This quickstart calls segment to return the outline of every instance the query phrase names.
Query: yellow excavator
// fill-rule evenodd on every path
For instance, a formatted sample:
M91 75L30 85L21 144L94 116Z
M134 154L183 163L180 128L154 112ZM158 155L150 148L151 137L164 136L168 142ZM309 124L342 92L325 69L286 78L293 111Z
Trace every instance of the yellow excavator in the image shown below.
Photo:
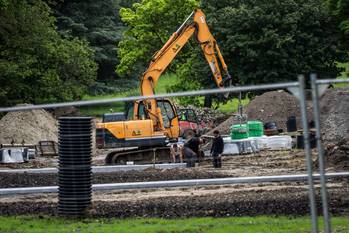
M179 121L175 106L167 99L153 99L136 101L130 106L126 112L124 121L118 121L98 123L96 127L96 139L97 147L106 149L111 148L115 148L107 155L105 160L107 164L126 164L129 160L134 164L139 164L153 162L169 162L170 158L170 150L167 144L172 141L177 141L179 136ZM209 30L204 13L201 10L197 9L192 12L181 26L172 35L159 51L155 53L148 68L144 73L141 82L140 88L142 96L152 96L156 93L154 90L161 75L183 47L194 34L211 69L216 85L220 88L231 85L231 79L226 65L219 48L215 39ZM220 68L219 61L227 77L223 79ZM193 22L189 24L188 22L193 16Z

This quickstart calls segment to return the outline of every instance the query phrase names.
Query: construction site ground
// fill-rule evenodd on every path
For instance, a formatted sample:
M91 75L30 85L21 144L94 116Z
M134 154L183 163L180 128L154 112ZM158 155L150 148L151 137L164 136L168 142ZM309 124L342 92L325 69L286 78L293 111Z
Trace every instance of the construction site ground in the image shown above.
M216 186L211 186L176 188L169 188L141 190L128 190L101 192L93 192L93 205L90 212L92 217L175 217L198 216L248 216L269 214L292 215L304 215L309 214L308 187L306 182L280 182L276 183L247 184ZM209 160L202 162L199 167L164 170L150 169L139 171L128 171L109 173L99 173L93 175L93 183L111 183L167 180L257 176L270 175L301 174L306 173L305 156L302 150L292 151L266 151L256 154L223 157L223 168L214 170ZM38 194L34 195L8 196L0 197L0 214L5 215L28 214L39 214L56 215L58 198L56 194ZM328 183L329 195L329 206L332 214L349 216L349 178L330 179ZM57 185L57 174L1 174L0 183L1 188ZM316 188L318 209L321 213L319 182L316 180ZM330 166L327 170L333 172L344 171L342 167ZM312 160L316 161L316 153L314 152Z
M266 214L275 215L306 215L310 213L308 193L308 187L306 182L279 182L275 183L245 184L216 186L113 191L113 192L93 192L93 205L90 212L92 217L176 217L199 216L249 216ZM305 154L301 149L291 151L265 151L255 154L224 157L222 169L214 169L209 161L202 162L199 167L166 170L150 169L139 171L126 171L93 175L93 184L108 183L154 181L167 180L216 178L296 174L306 174ZM349 123L348 119L349 111L349 89L331 89L320 99L322 136L328 172L349 171ZM27 112L10 112L0 120L0 126L6 130L0 131L0 143L24 143L35 144L42 140L50 140L57 141L57 119L43 110L35 110ZM245 109L250 120L259 120L263 122L274 121L285 133L287 117L296 116L298 129L302 125L298 103L296 99L284 91L271 91L255 97ZM29 214L41 214L56 215L58 198L56 194L41 194L43 195L0 196L0 215ZM329 205L331 214L349 216L349 178L328 179ZM7 174L1 173L0 178L0 188L42 186L57 185L57 174ZM0 165L0 169L57 167L58 161L57 157L38 157L28 163ZM222 134L229 134L231 125L236 124L235 117L232 116L216 127ZM93 165L103 165L107 151L98 150L94 147ZM318 212L321 213L319 181L315 181ZM317 170L316 154L313 150L314 170ZM308 105L307 110L311 119L312 113L312 107Z

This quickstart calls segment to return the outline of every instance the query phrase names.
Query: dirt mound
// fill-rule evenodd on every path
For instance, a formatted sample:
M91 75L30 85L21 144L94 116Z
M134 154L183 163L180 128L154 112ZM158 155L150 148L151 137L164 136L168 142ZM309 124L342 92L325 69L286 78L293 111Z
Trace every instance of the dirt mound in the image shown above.
M321 99L320 105L321 109L321 120L322 136L326 154L326 160L329 165L332 165L338 169L344 169L349 168L349 100L349 89L331 89L326 91L324 95Z
M295 116L297 121L297 127L302 129L301 113L300 108L300 104L297 98L290 94L284 91L280 90L281 91L275 91L267 92L257 97L250 102L247 106L245 110L249 120L259 120L265 123L271 121L276 122L277 126L285 131L287 130L286 122L288 117ZM312 118L312 114L309 114L308 115L309 119ZM310 113L311 109L312 108L308 107L308 112Z
M230 133L230 128L233 124L237 124L240 122L236 120L234 116L233 116L231 117L230 117L219 125L207 133L207 135L213 135L213 131L218 130L221 134L225 135Z
M29 110L31 111L15 112L10 112L5 115L0 121L0 144L11 143L12 139L16 143L22 143L23 141L27 144L36 144L40 141L45 140L50 140L57 141L57 122L54 117L44 110Z
M267 92L261 95L256 97L246 106L244 110L248 117L248 120L258 120L264 123L273 121L277 123L278 128L282 129L285 131L287 130L286 123L288 117L295 116L297 121L297 127L302 129L301 114L299 100L298 102L297 98L286 92L282 90ZM215 128L224 134L229 134L230 128L232 124L236 124L238 123L233 116ZM312 120L312 108L308 105L308 118Z

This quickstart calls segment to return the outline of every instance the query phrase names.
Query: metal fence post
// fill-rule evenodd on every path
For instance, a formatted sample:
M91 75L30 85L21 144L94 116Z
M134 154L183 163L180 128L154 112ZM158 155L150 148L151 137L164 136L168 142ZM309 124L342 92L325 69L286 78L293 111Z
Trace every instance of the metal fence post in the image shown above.
M304 75L298 75L299 89L299 97L301 110L303 130L304 146L305 153L306 157L307 167L308 179L309 191L309 195L311 212L312 228L312 232L314 233L318 233L318 228L317 211L316 207L315 194L313 178L312 165L312 159L310 143L309 138L309 133L307 113L305 97L305 84Z
M329 213L328 206L327 189L326 185L325 170L324 156L321 137L320 115L319 96L318 86L316 82L317 80L317 75L315 74L311 74L311 81L312 95L313 109L314 119L316 130L316 135L318 155L319 168L321 188L321 193L323 212L325 231L326 233L330 233L331 231L331 226Z

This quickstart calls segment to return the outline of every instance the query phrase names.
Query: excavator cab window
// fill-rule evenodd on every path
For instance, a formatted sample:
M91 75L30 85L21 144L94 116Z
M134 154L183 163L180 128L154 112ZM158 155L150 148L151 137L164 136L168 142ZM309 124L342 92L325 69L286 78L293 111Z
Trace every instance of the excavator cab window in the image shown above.
M161 115L162 113L164 127L167 128L171 127L171 123L172 119L176 117L175 113L172 107L172 104L167 100L158 100L157 102L158 106L161 110Z
M144 104L143 103L142 101L140 104L139 102L138 109L138 119L139 119L143 120L148 118L147 115Z
M133 104L133 103L128 105L126 113L127 111L126 119L129 120L134 120L138 119L140 120L149 119L148 115L145 109L143 102L139 102L138 104ZM137 106L138 106L136 114L134 111L134 107Z
M129 103L128 105L127 103L126 110L126 119L129 120L134 120L134 107L133 103Z

